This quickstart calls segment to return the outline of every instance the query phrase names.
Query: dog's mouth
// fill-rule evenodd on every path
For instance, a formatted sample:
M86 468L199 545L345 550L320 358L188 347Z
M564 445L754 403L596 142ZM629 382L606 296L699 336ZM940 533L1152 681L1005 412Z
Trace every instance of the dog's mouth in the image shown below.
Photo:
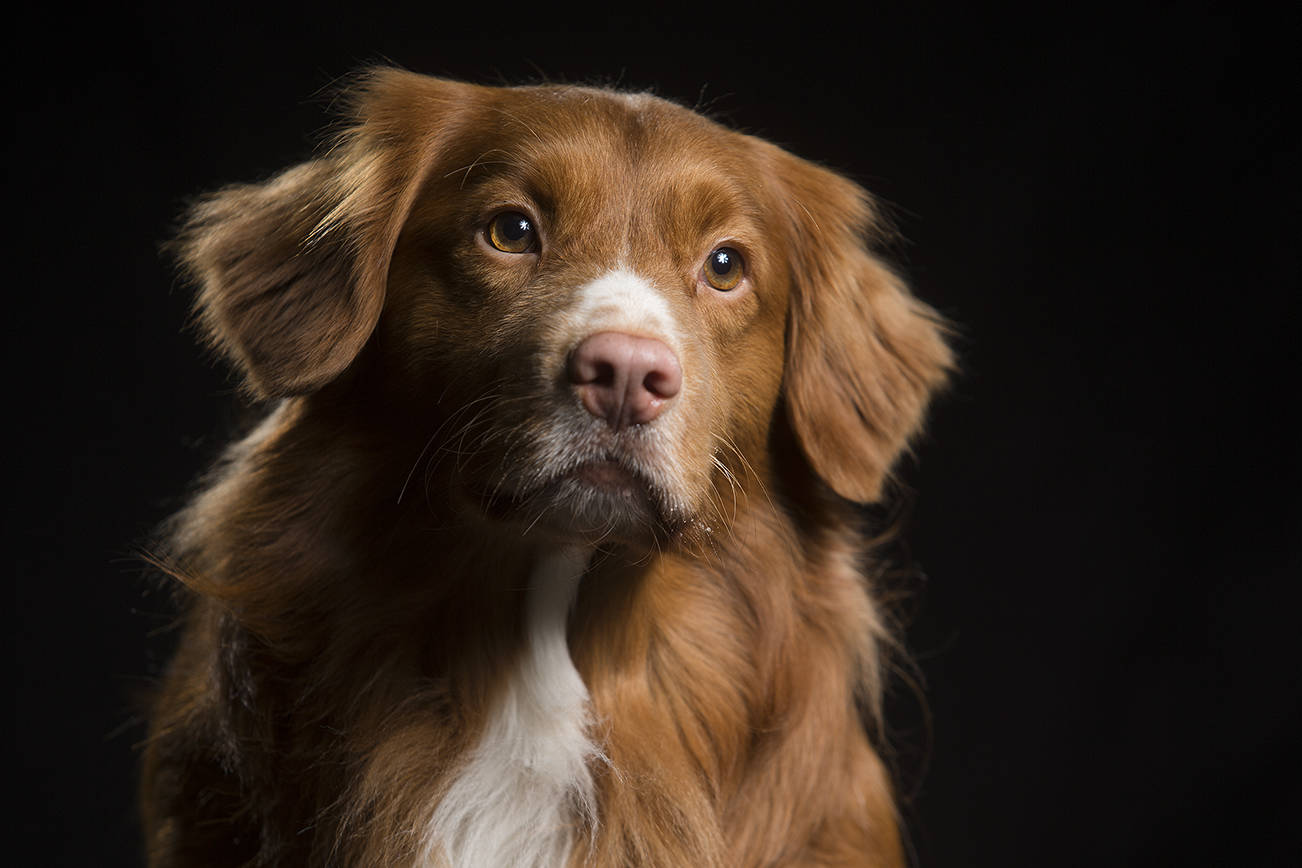
M632 497L649 495L649 484L638 474L611 458L603 458L582 463L561 477L571 479L580 484L602 491L627 498Z
M524 524L524 533L537 532L584 538L594 542L608 540L643 543L671 534L681 520L682 510L675 507L672 499L650 476L629 459L612 454L576 461L528 487L512 491L501 490L482 501L489 517Z

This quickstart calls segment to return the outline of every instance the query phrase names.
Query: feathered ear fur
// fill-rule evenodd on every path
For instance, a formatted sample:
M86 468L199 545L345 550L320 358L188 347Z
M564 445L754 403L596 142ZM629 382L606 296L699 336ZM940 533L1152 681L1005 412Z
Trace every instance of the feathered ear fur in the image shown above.
M196 313L206 341L240 370L250 391L258 397L278 397L311 392L331 381L347 368L368 340L383 307L390 258L399 233L436 150L442 122L468 100L474 87L393 70L374 70L348 91L350 124L321 157L287 170L262 184L232 185L201 200L190 212L174 248L185 272L198 286Z
M868 193L839 175L785 154L777 174L788 203L794 269L784 386L788 415L802 448L815 471L836 493L849 500L868 504L879 497L894 460L920 426L931 394L943 383L954 363L939 315L911 295L900 279L870 252L868 244L878 222Z

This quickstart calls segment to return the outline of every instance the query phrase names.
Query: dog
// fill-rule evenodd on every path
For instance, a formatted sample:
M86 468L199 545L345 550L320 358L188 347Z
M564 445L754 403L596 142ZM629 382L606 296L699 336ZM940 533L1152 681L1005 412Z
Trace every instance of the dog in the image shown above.
M583 86L489 87L380 68L350 83L340 132L314 158L260 183L227 187L194 203L173 243L179 265L196 288L196 326L266 416L231 447L159 538L156 560L174 578L183 602L177 650L158 686L142 758L142 814L149 865L561 866L900 866L905 861L892 782L878 750L884 658L895 642L889 611L877 600L861 505L875 502L954 365L945 324L873 252L886 226L868 193L843 176L656 96Z

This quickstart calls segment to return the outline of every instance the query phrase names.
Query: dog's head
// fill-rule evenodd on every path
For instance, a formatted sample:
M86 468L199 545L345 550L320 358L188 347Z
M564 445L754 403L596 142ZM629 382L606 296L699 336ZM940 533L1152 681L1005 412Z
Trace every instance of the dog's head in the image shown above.
M353 123L329 151L260 185L229 187L196 206L179 243L182 262L200 287L198 309L206 335L242 372L249 390L262 397L295 396L345 386L393 408L440 451L456 451L455 491L493 518L540 523L560 532L629 537L721 518L738 479L766 472L772 425L789 424L813 470L843 498L872 502L951 362L937 320L868 249L877 225L868 195L840 176L659 98L571 86L483 87L386 70L372 73L353 90Z

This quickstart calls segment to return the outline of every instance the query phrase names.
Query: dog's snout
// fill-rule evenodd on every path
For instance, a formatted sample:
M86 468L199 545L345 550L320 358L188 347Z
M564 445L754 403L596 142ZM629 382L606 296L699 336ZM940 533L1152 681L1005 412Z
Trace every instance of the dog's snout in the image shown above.
M568 376L588 413L605 420L614 431L654 420L682 388L682 371L675 353L662 341L608 330L589 336L575 348L568 361Z

